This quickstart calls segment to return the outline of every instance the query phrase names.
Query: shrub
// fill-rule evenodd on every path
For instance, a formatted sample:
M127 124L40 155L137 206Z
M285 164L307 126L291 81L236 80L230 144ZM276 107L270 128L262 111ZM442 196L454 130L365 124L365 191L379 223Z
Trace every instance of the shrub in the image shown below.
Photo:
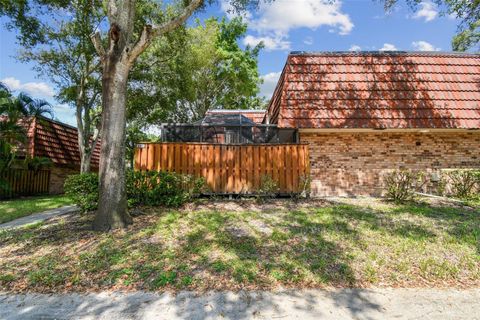
M426 182L425 175L422 171L415 171L402 169L400 170L395 170L386 174L384 178L386 192L388 198L393 200L397 202L403 202L411 199L415 196L415 192L421 189Z
M42 157L27 157L24 161L27 168L30 170L34 171L35 173L43 169L51 167L53 164L52 160L50 158Z
M292 199L297 200L301 199L302 198L309 198L311 193L311 186L312 178L308 175L300 175L298 179L298 184L299 182L298 188L298 192L296 193L292 193L291 195Z
M309 198L311 193L311 185L312 179L310 175L301 175L299 179L300 194L299 195L300 197Z
M147 171L147 172L134 171L128 170L126 174L126 184L128 205L131 207L139 205L162 205L174 207L179 206L204 192L205 182L203 178L196 178L192 176L166 172ZM91 211L96 209L98 204L98 175L94 173L87 173L70 176L65 183L65 190L67 195L80 207L82 211Z
M258 195L259 199L264 198L272 198L276 196L279 191L279 187L278 184L271 176L267 175L262 175L260 179L260 187L257 192L257 197Z
M186 202L199 195L204 191L205 181L203 178L196 178L192 176L166 172L148 171L144 172L140 171L129 171L127 175L127 197L130 206L142 204L147 205L162 205L175 207L181 205Z
M452 195L459 198L470 198L480 193L480 170L454 170L447 173L448 178L451 192Z
M64 186L65 193L83 212L95 210L98 204L98 175L95 173L84 173L69 176L66 180Z
M444 196L446 192L447 182L447 175L444 173L446 172L438 171L430 174L430 181L431 183L430 188L430 192L437 195L442 196Z

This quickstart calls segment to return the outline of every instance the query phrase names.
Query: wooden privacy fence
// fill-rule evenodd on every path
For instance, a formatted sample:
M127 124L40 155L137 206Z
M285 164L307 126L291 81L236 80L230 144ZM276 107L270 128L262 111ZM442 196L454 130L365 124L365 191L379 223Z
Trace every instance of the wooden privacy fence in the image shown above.
M0 198L9 198L17 196L27 196L48 193L49 189L50 170L40 170L36 171L24 169L10 169L2 174L1 180L6 182L9 186L9 190L4 190L0 187Z
M198 143L147 143L138 145L135 152L135 170L146 170L167 171L204 177L209 187L214 193L223 194L241 194L256 193L261 186L262 176L270 176L278 185L280 193L285 194L302 192L302 183L309 175L309 157L308 144L289 144L237 145L206 144Z

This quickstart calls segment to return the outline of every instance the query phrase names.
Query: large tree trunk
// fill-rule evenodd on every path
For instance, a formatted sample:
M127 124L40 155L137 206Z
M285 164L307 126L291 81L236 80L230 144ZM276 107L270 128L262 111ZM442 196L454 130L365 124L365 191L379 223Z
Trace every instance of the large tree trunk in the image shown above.
M127 204L125 182L125 161L126 101L127 81L130 68L138 57L150 44L153 38L166 33L185 23L188 18L201 4L203 0L192 0L185 8L181 14L174 19L159 26L145 25L137 42L133 44L130 40L134 33L135 11L135 0L107 0L107 14L110 24L107 51L101 41L100 31L91 36L93 43L101 59L103 68L102 77L102 126L100 159L99 196L99 204L94 223L94 230L107 230L125 227L133 221L127 211Z
M100 185L99 205L94 224L94 229L103 231L112 229L125 227L133 221L127 211L127 204L125 184L125 144L126 116L126 99L127 81L129 69L129 64L120 54L120 57L112 55L105 61L102 84L103 85L102 104L102 139L100 155L99 181Z

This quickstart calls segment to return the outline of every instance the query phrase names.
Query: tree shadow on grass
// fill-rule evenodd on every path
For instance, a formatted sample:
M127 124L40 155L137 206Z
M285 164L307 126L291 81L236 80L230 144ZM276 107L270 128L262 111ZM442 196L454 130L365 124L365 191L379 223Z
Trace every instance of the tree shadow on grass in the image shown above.
M429 240L433 241L441 234L445 234L452 237L452 241L469 245L477 248L477 252L480 253L480 210L459 206L454 206L430 204L426 202L417 202L413 201L402 204L397 204L392 208L386 210L369 208L348 204L334 204L335 213L337 217L356 223L365 223L371 230L376 230L393 235L411 239L415 241Z
M78 284L82 289L93 287L108 289L123 281L138 281L133 289L152 290L197 290L247 290L242 299L227 292L218 292L202 308L193 305L198 297L186 295L169 300L177 315L187 318L201 318L224 314L226 318L242 319L271 312L286 312L278 298L268 294L259 296L250 290L269 290L280 287L293 288L354 287L363 286L365 281L350 250L369 250L365 230L420 241L435 241L442 230L452 235L465 234L457 240L478 245L478 217L474 213L437 208L426 205L404 205L385 211L353 205L308 206L301 204L297 210L257 212L200 211L187 214L178 212L170 221L167 213L161 211L158 216L138 218L137 223L128 230L114 235L94 233L88 230L89 220L81 218L59 224L47 224L32 230L15 230L7 238L7 243L0 244L0 249L12 243L17 243L11 255L32 254L46 246L56 247L56 254L45 254L42 261L27 265L39 274L29 276L30 281L36 277L52 292L65 289L65 281L71 281L79 270L84 273L85 279L80 279ZM359 319L370 312L377 312L379 307L363 290L339 290L331 294L330 299ZM306 291L297 292L288 290L282 295L302 302L294 307L310 315L322 315L322 310L318 308L318 297ZM108 314L109 310L116 310L117 305L93 300L91 305L78 306L77 312L82 312L90 308L95 315ZM62 259L62 250L75 249L74 254L79 254L78 266L73 270ZM142 303L125 298L124 312L135 315L142 312ZM411 216L425 217L442 227L433 229L419 220L402 218L405 211ZM164 301L158 296L152 297L152 301ZM170 244L166 243L166 237L172 237ZM75 258L64 254L65 259ZM36 290L32 284L30 289Z
M103 239L93 239L97 242L90 252L81 252L80 269L87 275L98 274L105 280L99 283L97 278L91 279L93 287L108 288L124 275L133 272L144 279L144 286L139 289L152 289L148 284L157 280L157 289L169 284L161 279L165 260L172 259L177 268L180 263L192 265L200 262L195 256L206 254L211 247L222 248L236 257L236 263L223 270L213 261L205 261L205 268L212 274L225 273L237 282L236 288L248 289L252 282L263 281L261 273L276 274L278 283L266 282L264 288L268 289L277 284L285 284L294 287L303 280L305 271L322 274L323 284L355 286L355 280L349 266L348 258L344 256L343 251L332 242L324 239L320 236L315 239L309 239L310 235L326 226L319 224L311 224L301 227L306 220L306 213L297 213L298 220L280 225L286 230L286 235L272 234L272 240L269 236L258 237L251 235L238 236L225 228L229 215L216 212L207 214L199 214L193 223L199 227L181 236L175 251L167 258L161 256L167 251L160 244L146 242L156 235L146 230L147 238L137 239L126 247L116 247L115 240L108 236ZM328 292L320 295L307 291L288 290L274 295L268 292L244 291L237 294L226 291L217 292L200 295L193 293L181 293L177 296L149 294L124 296L113 299L97 297L75 296L62 304L50 296L37 296L16 313L17 319L33 319L56 316L66 318L87 315L98 317L116 313L130 317L165 316L165 310L171 310L170 314L187 319L203 319L211 317L222 317L228 319L246 319L257 316L268 315L283 316L299 312L307 316L323 316L325 311L318 304L327 298L331 303L358 318L367 318L370 313L379 311L380 307L364 291L351 291ZM80 219L67 224L47 224L36 230L31 230L32 236L19 241L31 250L39 250L44 245L69 247L79 240L98 235L85 228L91 221ZM58 292L73 275L65 265L62 272L62 261L59 256L45 255L42 262L34 267L43 286L49 286L52 292ZM137 263L126 269L115 267L123 264L130 254L124 250L139 251L148 262L157 260L158 264ZM346 224L338 224L338 230L344 234L352 232ZM56 234L48 242L44 241L47 235ZM14 232L14 238L23 234L20 230ZM179 281L172 278L170 284L179 285ZM285 308L285 300L292 305ZM301 265L304 270L296 270ZM259 289L263 287L253 283ZM33 237L37 240L29 242Z
M433 205L426 203L408 203L410 204L401 205L392 211L392 214L407 212L413 215L427 218L432 220L434 224L456 240L456 241L476 247L477 253L480 253L480 210L477 208L472 208L452 206L443 206Z
M19 280L32 291L47 292L56 292L60 290L75 290L82 291L94 288L109 288L116 285L117 281L123 279L130 282L132 277L146 285L151 281L155 280L154 274L161 274L162 268L155 264L129 264L128 262L138 251L150 261L155 257L160 257L163 249L162 244L157 243L151 244L141 238L137 240L136 235L143 228L140 224L127 231L120 231L116 233L98 233L91 230L92 216L71 216L67 222L54 219L32 227L6 231L0 234L1 243L0 250L12 246L11 250L1 259L0 286L4 290L15 289L9 285L15 282L10 279L5 280L1 277L2 273Z
M266 235L257 233L239 219L232 215L226 223L220 221L208 230L199 225L188 234L185 248L191 248L191 255L203 255L204 264L203 268L210 274L236 282L238 287L271 288L277 285L288 286L328 285L341 286L352 286L356 284L350 265L350 259L337 244L324 238L321 231L325 226L319 223L306 222L305 213L297 213L295 221L286 221L271 225L275 230L270 234ZM343 228L342 232L354 237L355 231L342 224L339 229ZM217 213L198 213L208 216L201 219L205 222L209 215L213 220ZM183 259L191 259L187 252Z
M336 218L346 220L351 222L355 221L355 224L362 223L368 226L369 229L407 238L410 238L414 240L434 239L438 234L428 229L417 221L413 221L399 218L400 213L405 213L405 211L398 212L398 214L387 212L377 209L363 208L365 207L350 205L338 205L334 207Z

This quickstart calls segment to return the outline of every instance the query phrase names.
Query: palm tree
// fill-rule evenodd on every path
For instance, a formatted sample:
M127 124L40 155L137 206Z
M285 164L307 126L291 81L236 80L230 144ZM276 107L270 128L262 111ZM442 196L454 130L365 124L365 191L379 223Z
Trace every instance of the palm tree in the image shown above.
M51 106L47 101L40 99L35 99L24 93L20 93L17 97L13 96L7 86L0 82L0 190L4 189L8 189L8 185L2 179L3 174L11 165L15 157L15 152L18 145L25 142L27 138L27 133L25 127L29 127L29 122L36 117L48 115L52 116Z
M22 123L26 123L35 117L44 116L52 116L51 105L46 101L42 99L35 99L25 93L20 93L17 97L13 96L9 89L4 84L0 82L0 140L6 141L10 143L23 142L26 137L25 127Z

